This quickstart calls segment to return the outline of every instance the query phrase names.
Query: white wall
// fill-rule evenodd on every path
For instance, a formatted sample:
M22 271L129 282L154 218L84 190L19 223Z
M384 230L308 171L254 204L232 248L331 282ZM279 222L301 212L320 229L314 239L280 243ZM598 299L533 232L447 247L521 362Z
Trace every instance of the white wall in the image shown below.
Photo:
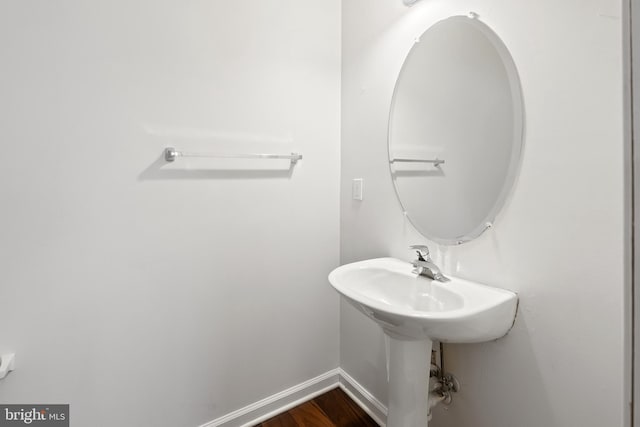
M463 387L448 411L438 410L432 423L436 427L585 427L622 426L627 406L624 376L624 254L623 82L621 1L553 1L425 0L408 9L398 0L344 0L343 4L342 155L341 263L385 255L410 260L409 244L426 242L403 217L389 176L386 145L387 121L395 79L414 38L437 21L451 15L473 11L499 34L512 54L521 76L526 112L526 139L521 172L514 192L492 230L470 243L451 248L432 246L445 272L519 292L520 306L515 327L506 338L482 345L446 345L447 369L458 375ZM377 326L343 302L341 309L341 366L379 399L386 401L385 341ZM352 178L364 178L364 201L350 200Z
M0 265L0 352L16 351L18 369L0 384L0 403L70 403L73 426L196 426L337 367L339 299L325 279L339 261L340 2L336 0L158 1L7 0L0 3L0 140L3 164L0 170ZM286 163L269 163L268 170L240 170L236 168L261 169L266 163L233 162L232 171L220 171L232 162L181 160L168 168L159 157L166 144L194 151L300 151L305 157L289 177Z

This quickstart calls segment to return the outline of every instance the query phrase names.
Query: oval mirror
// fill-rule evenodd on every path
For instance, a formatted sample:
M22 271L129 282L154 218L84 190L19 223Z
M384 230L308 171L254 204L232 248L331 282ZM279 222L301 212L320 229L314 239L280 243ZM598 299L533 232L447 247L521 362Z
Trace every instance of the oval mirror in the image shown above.
M492 224L513 186L519 166L523 140L523 106L519 79L515 65L505 45L489 27L474 17L455 16L438 22L431 27L415 42L404 63L397 81L391 107L389 127L389 158L391 173L400 203L415 228L427 238L443 244L459 244L477 237Z

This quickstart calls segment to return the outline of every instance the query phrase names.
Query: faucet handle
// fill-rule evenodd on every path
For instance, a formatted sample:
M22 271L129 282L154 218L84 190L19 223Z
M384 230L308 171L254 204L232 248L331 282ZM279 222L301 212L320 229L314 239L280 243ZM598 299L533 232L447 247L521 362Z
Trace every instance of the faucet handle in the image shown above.
M430 252L428 246L424 245L412 245L411 244L410 249L415 249L418 256L418 260L421 261L429 261L430 259Z

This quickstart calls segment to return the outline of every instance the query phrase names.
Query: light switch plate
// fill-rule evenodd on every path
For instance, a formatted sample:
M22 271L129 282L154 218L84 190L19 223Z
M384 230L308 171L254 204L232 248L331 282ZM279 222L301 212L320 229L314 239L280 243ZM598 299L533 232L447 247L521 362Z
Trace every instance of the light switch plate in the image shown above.
M357 178L352 180L352 196L353 200L363 201L363 179L361 178Z

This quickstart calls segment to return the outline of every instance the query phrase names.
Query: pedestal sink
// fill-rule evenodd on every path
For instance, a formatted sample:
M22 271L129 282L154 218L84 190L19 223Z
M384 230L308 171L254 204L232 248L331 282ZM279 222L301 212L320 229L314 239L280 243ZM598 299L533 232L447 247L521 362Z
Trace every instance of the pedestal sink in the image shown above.
M459 343L475 343L493 340L504 336L510 329L515 319L518 297L512 292L453 277L446 283L431 280L413 273L413 267L410 263L392 258L378 258L340 266L329 274L329 280L333 287L356 308L381 326L390 339L389 372L389 395L387 427L427 427L430 357L433 341Z

